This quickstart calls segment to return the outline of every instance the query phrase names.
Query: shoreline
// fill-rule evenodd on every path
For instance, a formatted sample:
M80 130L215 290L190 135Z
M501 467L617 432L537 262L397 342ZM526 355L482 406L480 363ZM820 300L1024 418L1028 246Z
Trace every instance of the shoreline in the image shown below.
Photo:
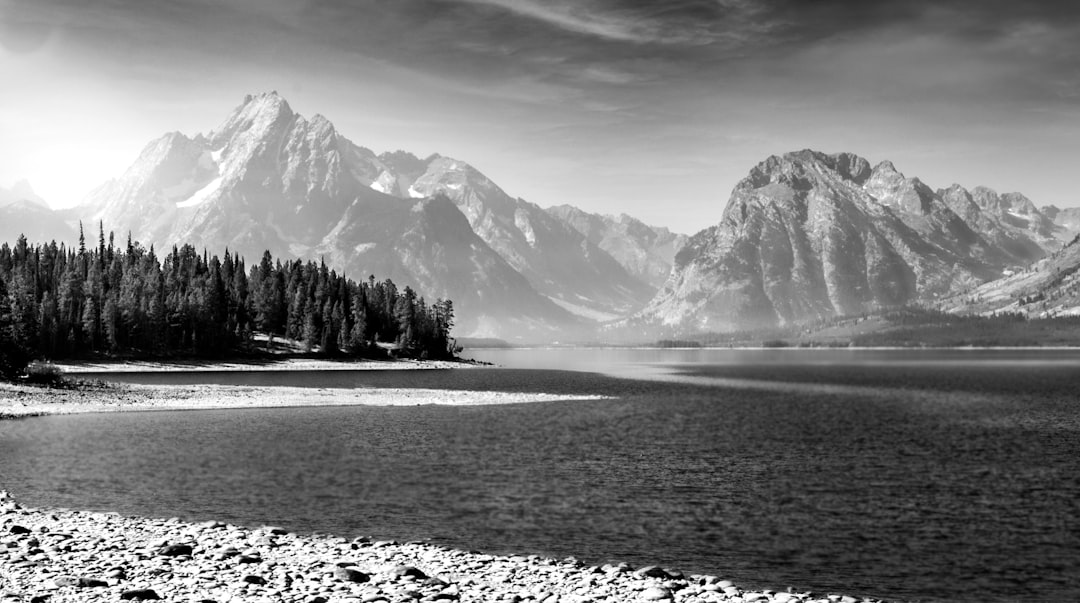
M0 598L29 601L45 595L61 601L82 599L200 601L281 601L308 603L427 601L578 603L646 601L698 603L732 602L787 603L869 603L877 599L787 591L747 590L713 575L684 575L676 570L648 566L636 569L624 563L587 566L571 558L561 561L537 555L491 555L425 543L404 543L318 534L300 535L274 527L247 528L210 520L194 523L173 519L126 517L113 513L23 508L4 492L0 492L0 581Z
M561 561L533 554L493 555L425 543L374 542L323 534L298 535L276 528L255 528L221 524L211 518L199 523L65 509L24 509L0 490L0 599L27 601L42 595L53 595L52 601L97 599L237 602L242 601L283 601L301 603L432 601L500 601L524 603L584 603L653 601L679 603L757 602L762 603L868 603L882 601L871 598L743 588L716 576L692 575L654 566L634 568L624 563L586 566L571 559ZM73 389L53 389L0 383L0 420L59 414L356 405L474 405L600 399L605 396L538 394L398 388L365 388L349 389L214 385L143 385L135 384L81 385Z
M410 370L437 370L473 368L480 365L467 361L398 359L394 360L369 360L306 358L286 358L282 359L237 359L220 361L212 360L129 360L107 361L64 361L47 363L58 368L66 375L78 375L88 373L171 372L227 372L264 371L315 371Z
M350 406L406 406L429 405L470 406L501 404L515 404L577 400L601 400L609 397L591 394L572 395L566 394L523 393L471 390L448 390L400 387L394 388L320 388L200 384L196 385L155 385L133 384L78 385L71 388L50 388L0 382L0 420L53 415L113 412L246 409L259 408Z

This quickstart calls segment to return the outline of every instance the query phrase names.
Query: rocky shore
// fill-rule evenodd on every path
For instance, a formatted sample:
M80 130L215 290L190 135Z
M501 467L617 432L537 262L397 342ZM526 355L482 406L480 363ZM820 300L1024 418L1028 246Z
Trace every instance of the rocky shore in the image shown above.
M184 602L277 602L296 603L445 601L565 603L655 601L664 602L857 603L868 600L848 596L747 590L714 576L685 576L677 571L655 567L632 568L626 564L587 566L569 558L561 561L538 556L494 556L424 544L289 533L277 527L249 528L215 522L189 523L178 520L131 518L105 513L23 508L5 493L0 493L0 602L55 603L70 601L162 600Z

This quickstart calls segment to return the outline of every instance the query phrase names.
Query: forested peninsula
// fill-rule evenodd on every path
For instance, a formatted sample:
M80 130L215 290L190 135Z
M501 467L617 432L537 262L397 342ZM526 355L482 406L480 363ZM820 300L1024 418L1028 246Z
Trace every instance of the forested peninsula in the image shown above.
M264 353L278 337L298 342L300 351L325 355L373 358L388 355L426 359L446 359L454 357L453 302L441 298L429 304L408 286L400 290L390 279L355 281L317 262L296 260L276 261L267 250L257 264L247 268L244 259L226 250L221 258L187 245L175 246L162 257L130 239L120 247L100 224L98 246L87 247L81 224L78 248L68 248L62 243L31 244L21 235L14 245L0 244L0 373L7 378L17 375L34 359L199 357L216 358Z

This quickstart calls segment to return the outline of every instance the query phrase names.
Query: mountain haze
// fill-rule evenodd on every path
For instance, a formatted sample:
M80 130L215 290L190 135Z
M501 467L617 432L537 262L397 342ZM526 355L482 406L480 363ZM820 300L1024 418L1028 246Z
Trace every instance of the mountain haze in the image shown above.
M689 238L685 235L673 233L666 228L650 226L628 215L611 216L589 213L570 205L561 205L547 208L547 212L576 229L590 241L608 253L633 276L655 288L659 288L669 275L675 254Z
M0 188L0 242L14 242L21 235L25 235L29 241L72 241L76 235L60 214L52 210L45 201L34 191L29 182L24 180L18 182L9 189Z

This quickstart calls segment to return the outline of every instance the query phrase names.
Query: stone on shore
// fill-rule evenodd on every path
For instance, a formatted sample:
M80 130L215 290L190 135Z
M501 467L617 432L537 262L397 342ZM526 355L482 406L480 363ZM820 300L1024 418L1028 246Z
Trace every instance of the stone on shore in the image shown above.
M350 567L336 567L333 572L335 577L346 582L357 583L362 583L370 581L370 575Z
M157 554L160 556L174 557L183 556L191 556L193 553L193 547L185 544L172 544L170 545L165 545L158 549Z
M867 600L850 597L740 590L732 582L709 576L689 576L653 565L635 571L627 563L588 567L575 560L560 561L536 555L502 556L456 550L435 545L288 533L274 528L250 529L213 522L191 524L175 519L126 518L114 514L59 510L23 509L6 497L0 497L0 600L48 602L165 600L186 603L212 601L220 603L279 601L290 603L342 603L346 601L399 603L449 601L511 603L622 603L635 601L681 603L846 603Z
M120 594L120 599L123 600L141 601L150 600L160 600L161 598L153 589L134 589L125 591Z
M635 573L639 576L663 579L668 579L673 576L666 571L658 566L648 566L636 570Z
M668 588L662 587L650 587L641 593L640 598L645 601L656 601L669 600L673 599L673 593Z

